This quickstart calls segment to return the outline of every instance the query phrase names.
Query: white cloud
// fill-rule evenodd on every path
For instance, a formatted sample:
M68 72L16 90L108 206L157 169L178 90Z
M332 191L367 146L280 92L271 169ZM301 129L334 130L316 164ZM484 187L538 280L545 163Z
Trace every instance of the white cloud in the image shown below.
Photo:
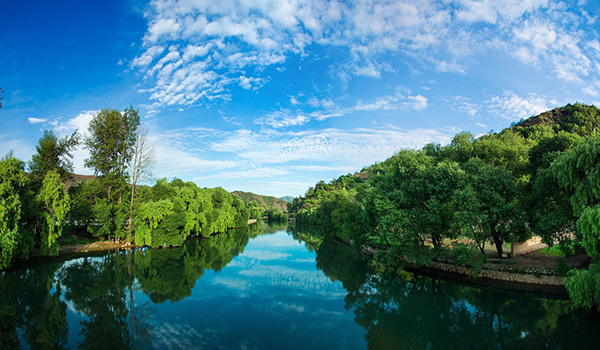
M519 96L513 92L508 91L503 94L504 95L492 97L489 101L485 101L488 105L488 109L491 114L499 116L512 121L517 121L543 112L550 109L546 100L534 93L530 93L523 97Z
M386 128L388 129L358 129L346 131L338 129L326 129L318 131L288 132L278 132L270 130L265 130L257 133L247 130L241 130L227 136L222 140L216 141L211 144L211 149L218 152L235 152L238 157L261 164L278 164L296 161L327 162L333 166L341 166L348 167L358 170L362 167L387 158L402 148L419 148L429 142L447 143L451 138L451 134L433 129L404 130Z
M265 178L282 176L290 174L290 171L283 169L268 167L260 167L262 168L248 169L242 169L234 171L217 172L217 173L210 175L197 177L192 180L199 181L207 179L238 179L261 178Z
M33 117L29 117L28 120L30 124L37 124L42 123L47 121L47 119L37 118Z
M508 55L525 65L552 72L559 79L581 85L589 77L598 75L600 45L596 38L588 38L585 30L580 29L594 24L593 18L580 11L581 4L566 5L560 0L531 0L523 1L501 0L451 0L442 2L431 0L384 1L361 0L350 2L311 0L269 0L257 2L240 0L202 1L153 0L145 14L149 24L143 40L144 52L131 62L131 67L138 69L144 74L150 97L154 102L151 115L165 106L189 106L230 100L233 87L237 85L246 90L259 89L272 79L264 74L264 67L273 66L279 71L291 55L310 57L310 45L334 47L348 52L345 59L335 61L333 71L342 86L356 76L380 78L383 74L398 69L388 61L387 54L403 54L429 69L444 72L466 74L472 57L492 52ZM415 106L418 111L426 106L422 98ZM168 56L168 60L150 67L151 63Z
M73 158L74 172L78 174L92 174L93 170L85 167L84 162L90 155L88 150L84 148L83 143L84 138L89 136L89 124L92 119L99 111L83 111L76 116L63 122L61 118L52 122L54 129L60 137L70 135L76 131L82 136L81 143L73 153Z

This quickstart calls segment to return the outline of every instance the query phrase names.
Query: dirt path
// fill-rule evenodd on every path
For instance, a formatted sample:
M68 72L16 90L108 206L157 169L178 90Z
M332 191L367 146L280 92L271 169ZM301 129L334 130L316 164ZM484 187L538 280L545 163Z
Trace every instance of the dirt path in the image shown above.
M116 249L124 249L134 247L129 243L124 243L105 241L95 242L86 244L66 245L60 246L59 255L74 253L80 253L96 251L100 251Z

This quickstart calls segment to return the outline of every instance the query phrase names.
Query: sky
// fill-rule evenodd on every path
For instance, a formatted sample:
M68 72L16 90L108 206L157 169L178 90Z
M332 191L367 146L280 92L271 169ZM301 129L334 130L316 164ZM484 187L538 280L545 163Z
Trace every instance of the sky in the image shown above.
M480 135L507 127L512 123L550 109L577 102L600 106L600 1L519 0L413 0L380 1L276 0L154 0L18 1L0 0L0 85L5 93L0 115L0 155L11 151L22 160L29 161L45 128L63 136L78 130L85 138L89 121L102 107L123 110L130 105L139 110L142 122L148 126L155 151L153 178L179 178L206 187L217 187L277 196L299 196L320 180L328 181L386 159L402 148L419 148L430 142L446 144L461 130ZM92 174L94 170L83 167L88 151L81 146L74 153L75 173Z

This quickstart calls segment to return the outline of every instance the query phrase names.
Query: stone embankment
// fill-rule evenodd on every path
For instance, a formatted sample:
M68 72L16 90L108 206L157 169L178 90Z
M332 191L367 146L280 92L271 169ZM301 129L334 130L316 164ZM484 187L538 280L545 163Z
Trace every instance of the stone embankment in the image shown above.
M565 294L566 290L564 286L564 278L552 275L553 271L548 269L527 268L519 267L512 267L489 263L485 264L481 272L475 277L471 276L471 269L455 265L445 262L434 261L430 266L416 266L409 263L405 265L405 270L461 280L466 280L481 284L491 285L515 289L532 291L553 294ZM371 247L367 246L362 249L363 254L373 257L377 251L383 250L378 247ZM342 241L350 246L351 242Z

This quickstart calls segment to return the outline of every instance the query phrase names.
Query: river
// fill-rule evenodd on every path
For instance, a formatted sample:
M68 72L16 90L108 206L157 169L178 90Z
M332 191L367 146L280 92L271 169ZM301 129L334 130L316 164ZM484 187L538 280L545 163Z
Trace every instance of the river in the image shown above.
M397 275L379 273L366 257L355 254L342 243L326 239L307 239L305 235L270 228L254 225L249 231L234 231L207 239L189 239L182 247L166 249L144 249L32 260L0 273L0 344L2 349L23 348L147 349L506 349L600 349L600 318L597 313L575 310L567 299L544 297L523 292L472 286L464 283L404 272Z

